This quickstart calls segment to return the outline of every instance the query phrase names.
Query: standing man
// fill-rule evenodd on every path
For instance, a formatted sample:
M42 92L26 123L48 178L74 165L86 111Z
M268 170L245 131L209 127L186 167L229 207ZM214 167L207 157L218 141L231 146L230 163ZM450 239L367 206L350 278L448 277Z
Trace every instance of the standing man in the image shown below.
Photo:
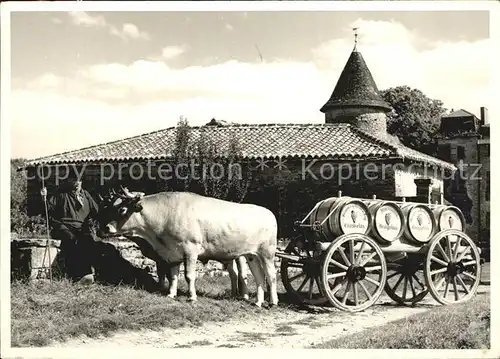
M95 256L94 249L94 239L90 233L89 220L91 216L95 218L98 212L98 206L88 191L83 189L81 180L75 176L67 179L57 190L55 194L47 200L51 229L51 234L53 238L61 240L61 253L65 259L66 274L73 280L85 284L90 284L94 282L94 270L93 265ZM41 194L43 197L47 197L47 189L42 187Z

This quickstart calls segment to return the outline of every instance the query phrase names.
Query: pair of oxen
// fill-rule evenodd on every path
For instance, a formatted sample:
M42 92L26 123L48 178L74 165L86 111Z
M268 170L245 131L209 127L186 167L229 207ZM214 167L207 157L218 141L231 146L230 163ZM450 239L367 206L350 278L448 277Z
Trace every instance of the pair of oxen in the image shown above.
M149 195L139 192L131 192L121 185L119 190L112 189L105 197L101 197L100 224L100 235L105 236L122 236L130 239L137 244L145 256L156 262L160 287L165 288L165 276L169 280L168 297L176 298L180 265L184 263L189 295L188 301L197 301L196 284L196 265L198 260L205 264L209 260L218 261L226 265L230 276L233 296L239 294L248 301L248 292L246 274L247 263L255 280L257 291L256 305L260 307L264 301L264 291L266 278L270 289L269 306L277 305L278 301L274 260L277 244L277 219L271 211L263 207L251 204L229 202L188 192L162 192Z

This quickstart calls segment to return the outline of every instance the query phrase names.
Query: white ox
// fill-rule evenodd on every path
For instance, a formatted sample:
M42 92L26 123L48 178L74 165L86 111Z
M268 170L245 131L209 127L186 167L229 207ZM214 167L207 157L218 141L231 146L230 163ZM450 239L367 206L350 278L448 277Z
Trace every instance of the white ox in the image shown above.
M241 261L245 257L256 282L257 290L256 306L261 306L264 300L264 289L266 276L270 286L270 306L276 305L278 301L274 260L277 244L277 219L270 210L256 205L230 202L187 192L162 192L145 196L141 193L131 193L123 188L123 193L104 213L104 233L142 239L145 243L137 242L145 254L156 259L160 284L164 285L164 272L169 278L169 297L176 297L180 264L185 263L185 276L189 289L189 300L194 302L197 298L195 286L197 260L204 262L212 260L230 264L227 269L234 274L231 279L234 293L234 282L235 260Z

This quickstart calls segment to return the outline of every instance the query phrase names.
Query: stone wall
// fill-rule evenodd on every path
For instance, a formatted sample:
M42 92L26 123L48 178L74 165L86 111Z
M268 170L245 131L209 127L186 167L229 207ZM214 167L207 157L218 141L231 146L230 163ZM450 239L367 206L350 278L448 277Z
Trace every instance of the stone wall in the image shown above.
M143 283L143 286L153 289L158 278L156 265L154 261L144 256L137 245L130 241L103 240L95 243L98 254L96 273L103 281L115 284L121 282L131 284L135 282ZM53 278L59 278L63 276L64 270L64 261L60 254L60 241L51 239L50 244L50 250L46 250L47 244L47 239L24 239L12 238L11 243L11 280L24 280L47 279L49 273L47 267L51 264ZM210 260L207 264L197 263L198 276L227 276L228 274L221 263ZM279 247L283 250L287 242L279 240ZM277 256L275 263L279 272L280 260ZM185 269L181 265L181 276Z
M450 152L445 159L457 165L459 169L452 178L446 181L445 188L445 195L449 201L461 209L466 219L466 232L472 239L477 240L479 233L479 224L481 212L480 205L482 193L480 189L480 179L481 174L478 170L478 158L477 137L458 137L450 139L439 139L438 146L450 145ZM464 156L462 157L458 149L460 145L464 150ZM462 163L462 174L460 174L460 167Z

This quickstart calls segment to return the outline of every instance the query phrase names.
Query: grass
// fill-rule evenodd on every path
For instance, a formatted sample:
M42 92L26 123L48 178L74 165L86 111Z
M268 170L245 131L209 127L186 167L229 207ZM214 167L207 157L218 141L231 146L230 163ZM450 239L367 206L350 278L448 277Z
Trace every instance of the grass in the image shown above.
M437 307L425 313L416 315L381 326L368 329L358 333L343 337L321 344L318 348L331 349L335 348L356 349L410 349L483 349L490 348L490 294L475 296L470 302Z
M245 302L230 298L230 283L228 277L204 277L197 279L198 303L187 303L185 294L187 287L184 281L179 281L179 299L172 300L159 293L152 293L126 286L109 286L97 284L87 287L64 280L49 282L13 282L11 288L12 347L38 346L49 346L53 340L62 341L82 335L90 337L106 336L120 330L158 329L163 327L176 328L188 326L195 327L207 322L225 321L234 318L242 318L258 315L266 315L268 309L260 309ZM272 310L287 310L285 304ZM253 282L249 289L254 290Z

